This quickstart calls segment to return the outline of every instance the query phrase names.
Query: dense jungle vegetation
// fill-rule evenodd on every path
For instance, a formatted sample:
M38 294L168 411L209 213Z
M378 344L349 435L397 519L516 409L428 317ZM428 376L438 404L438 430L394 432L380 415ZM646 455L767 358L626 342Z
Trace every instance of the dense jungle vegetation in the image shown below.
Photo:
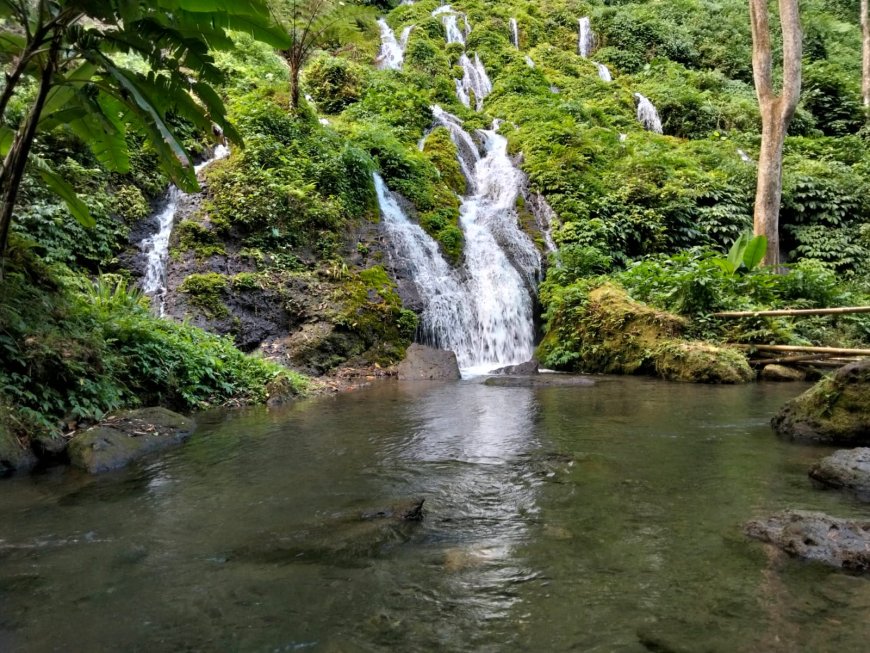
M461 47L446 44L436 0L397 5L386 2L327 6L345 29L326 32L301 69L301 106L291 109L291 71L276 48L241 31L233 32L234 47L213 54L228 115L245 144L204 172L206 190L200 210L177 225L172 256L190 254L200 261L227 254L252 262L253 273L195 272L180 287L198 311L219 317L228 296L247 288L280 290L300 277L326 282L331 320L359 339L354 352L382 365L398 361L416 329L416 316L403 307L361 227L379 221L371 173L376 171L412 205L414 216L454 263L464 256L457 195L465 190L454 147L443 128L433 131L421 152L417 144L433 124L431 106L439 105L463 119L468 129L488 127L498 118L532 190L544 195L559 218L553 234L557 246L540 292L546 346L540 352L547 367L588 371L590 342L579 338L574 320L603 283L622 286L632 298L690 318L688 332L694 338L717 342L861 345L870 342L870 318L791 320L758 318L726 323L708 317L714 310L856 305L870 296L870 134L861 100L861 36L856 3L839 0L804 0L801 5L804 34L804 94L786 143L781 231L788 274L720 265L733 241L751 228L760 121L752 78L749 22L745 0L591 1L459 0L452 5L469 16L468 51L478 53L495 85L480 113L458 102L454 84ZM156 209L169 181L157 165L160 152L134 131L128 132L129 172L110 171L83 143L81 135L61 124L38 137L34 151L70 181L97 223L91 229L79 225L31 166L25 176L15 216L0 300L0 392L17 433L95 417L120 406L163 403L184 408L265 400L267 383L282 377L299 390L306 381L272 362L240 353L230 337L210 335L190 325L156 318L136 290L128 265L132 229ZM377 69L380 14L397 33L413 24L402 71ZM188 149L203 159L214 141L184 115L168 113ZM661 113L664 135L648 132L637 122L634 92L649 97ZM577 22L588 15L598 40L588 60L577 53ZM32 84L15 93L3 119L19 123L35 89ZM520 48L511 44L510 18L518 20ZM595 61L609 66L614 81L600 80ZM344 352L323 368L332 369L349 356Z

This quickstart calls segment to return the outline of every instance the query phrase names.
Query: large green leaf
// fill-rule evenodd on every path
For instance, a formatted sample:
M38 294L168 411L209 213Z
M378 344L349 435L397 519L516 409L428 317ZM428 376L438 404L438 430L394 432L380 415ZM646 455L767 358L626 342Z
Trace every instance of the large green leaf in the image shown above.
M766 254L768 246L768 241L765 235L758 235L751 239L746 246L743 258L743 263L748 270L752 270L759 266L763 260Z
M727 260L730 265L732 270L731 274L733 274L740 266L743 260L744 253L752 234L744 233L733 243L728 255Z
M94 228L96 222L85 203L80 199L70 184L56 173L43 158L32 156L31 160L36 170L48 188L60 197L65 203L73 217L83 226L87 228Z

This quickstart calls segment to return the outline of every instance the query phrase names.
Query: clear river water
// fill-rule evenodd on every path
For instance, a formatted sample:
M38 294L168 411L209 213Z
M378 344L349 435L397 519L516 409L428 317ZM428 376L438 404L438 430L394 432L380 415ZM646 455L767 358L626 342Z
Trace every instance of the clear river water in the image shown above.
M443 385L386 382L368 389L279 408L200 414L199 429L185 446L120 473L92 478L64 468L0 483L0 652L144 651L628 651L866 651L870 635L870 580L776 555L741 534L741 523L754 516L789 507L823 510L835 515L870 517L870 509L839 493L813 489L806 475L808 465L829 451L782 442L773 435L767 420L781 404L804 389L796 385L690 386L636 378L600 378L595 386L534 389L486 387L478 379ZM425 499L426 517L418 524L359 516L419 495Z

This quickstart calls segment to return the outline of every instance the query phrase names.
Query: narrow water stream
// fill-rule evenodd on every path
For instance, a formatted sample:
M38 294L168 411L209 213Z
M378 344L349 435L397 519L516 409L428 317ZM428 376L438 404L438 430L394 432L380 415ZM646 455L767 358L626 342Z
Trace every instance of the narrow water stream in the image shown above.
M760 544L744 539L739 526L752 515L789 507L820 509L837 515L870 517L870 509L836 493L813 490L805 476L808 465L827 451L777 441L766 422L775 409L803 388L787 386L706 387L628 378L602 380L592 388L507 389L471 381L442 385L386 383L361 392L295 404L284 409L202 414L198 431L186 446L119 474L90 479L67 469L4 482L0 496L0 645L2 651L479 651L865 651L870 631L870 579L768 555ZM358 521L357 516L403 498L426 497L424 522Z

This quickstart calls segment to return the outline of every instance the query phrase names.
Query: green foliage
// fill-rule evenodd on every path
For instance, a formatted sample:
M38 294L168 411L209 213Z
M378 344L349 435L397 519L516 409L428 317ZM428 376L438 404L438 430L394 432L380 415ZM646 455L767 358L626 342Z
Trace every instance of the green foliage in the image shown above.
M760 265L767 251L768 244L766 236L761 235L753 237L752 232L745 232L735 240L726 257L712 259L715 264L726 273L733 276L741 267L745 267L747 271L752 271Z
M288 377L298 392L305 389L304 379L266 361L246 356L233 347L232 340L211 335L195 328L158 319L149 312L145 301L118 276L105 276L92 283L57 265L48 266L37 257L33 245L17 238L12 241L0 312L0 390L13 404L17 430L33 436L32 428L55 432L61 419L86 420L98 419L107 412L122 407L161 405L187 410L229 402L256 403L265 401L267 384L278 378Z
M204 226L195 220L188 219L182 221L176 226L174 231L179 240L179 249L193 251L198 258L204 259L212 256L226 253L226 249L217 232Z
M345 108L359 99L366 82L365 70L360 66L342 58L324 55L314 59L307 68L305 74L305 85L320 109L326 113L332 114L339 113Z
M226 276L216 273L205 273L203 274L192 274L186 277L179 287L179 291L188 295L188 301L193 305L202 309L210 316L216 318L224 317L229 313L225 304L225 295L229 285L229 281Z

